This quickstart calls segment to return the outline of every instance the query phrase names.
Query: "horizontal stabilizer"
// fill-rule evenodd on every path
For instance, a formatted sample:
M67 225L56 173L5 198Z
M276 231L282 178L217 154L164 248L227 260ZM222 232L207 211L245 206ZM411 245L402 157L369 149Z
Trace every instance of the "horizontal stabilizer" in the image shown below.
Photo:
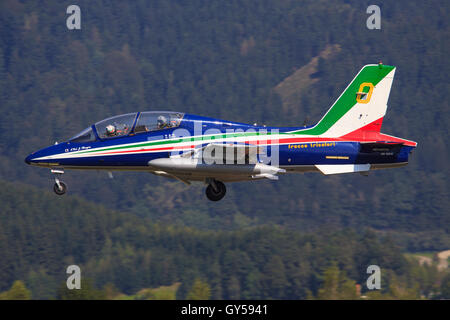
M349 173L358 172L362 172L369 171L370 169L370 164L341 164L339 165L315 165L317 169L319 169L322 173L326 175L335 174Z

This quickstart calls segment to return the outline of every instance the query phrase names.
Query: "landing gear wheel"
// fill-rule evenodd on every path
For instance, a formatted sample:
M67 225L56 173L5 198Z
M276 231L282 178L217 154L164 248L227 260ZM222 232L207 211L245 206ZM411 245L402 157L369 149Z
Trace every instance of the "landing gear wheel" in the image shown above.
M65 183L61 181L59 181L59 185L58 187L58 183L55 183L53 188L54 192L58 195L62 195L66 193L67 189L67 187Z
M215 181L213 182L207 186L206 191L206 195L209 200L214 201L218 201L222 199L225 196L226 192L226 188L224 184L219 181ZM216 185L211 185L214 183Z

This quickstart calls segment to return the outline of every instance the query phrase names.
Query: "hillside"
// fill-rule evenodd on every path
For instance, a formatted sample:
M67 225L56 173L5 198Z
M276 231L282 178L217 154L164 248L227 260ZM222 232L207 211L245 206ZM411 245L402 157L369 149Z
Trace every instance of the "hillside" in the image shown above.
M314 57L306 64L287 77L274 88L275 92L281 97L283 109L282 110L285 114L289 113L290 114L298 119L300 110L303 110L305 117L310 111L306 108L311 107L309 103L303 106L301 105L303 97L307 95L307 90L311 89L312 85L319 81L319 79L316 75L318 74L319 59L326 59L336 54L341 50L339 45L328 45L318 56ZM304 122L305 125L311 125L311 123Z
M107 292L117 292L117 299L132 298L173 298L175 290L178 298L185 298L196 279L201 279L210 289L210 297L216 299L265 299L269 298L304 299L316 296L324 285L323 272L330 269L342 273L342 278L350 284L350 289L340 291L354 294L355 283L365 283L367 276L366 269L369 264L383 265L383 294L393 294L392 288L401 288L408 291L414 298L439 292L438 284L446 273L438 273L434 267L420 267L404 258L398 246L388 237L380 237L368 229L360 235L348 230L331 232L324 230L320 233L301 233L273 227L255 228L240 231L220 232L199 231L191 228L158 224L145 218L138 218L125 212L119 213L74 197L56 198L51 194L32 187L2 181L0 191L1 208L0 213L0 292L5 291L17 280L22 280L34 299L67 298L81 298L78 292L64 292L67 265L76 264L81 268L82 288L99 288Z

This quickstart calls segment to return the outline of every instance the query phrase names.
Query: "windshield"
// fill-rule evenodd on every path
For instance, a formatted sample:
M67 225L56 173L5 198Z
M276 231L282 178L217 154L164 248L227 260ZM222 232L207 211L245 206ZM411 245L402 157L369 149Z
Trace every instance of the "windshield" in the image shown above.
M141 112L138 119L134 132L139 133L152 131L170 128L178 127L184 115L183 113L171 112L160 112L154 111L156 112Z
M101 139L105 139L115 137L124 136L129 134L133 126L137 113L129 113L131 114L126 114L113 117L103 120L95 124L95 126L98 135Z
M73 137L68 140L71 142L79 142L77 143L86 142L92 142L96 140L95 134L94 133L91 127L85 129Z

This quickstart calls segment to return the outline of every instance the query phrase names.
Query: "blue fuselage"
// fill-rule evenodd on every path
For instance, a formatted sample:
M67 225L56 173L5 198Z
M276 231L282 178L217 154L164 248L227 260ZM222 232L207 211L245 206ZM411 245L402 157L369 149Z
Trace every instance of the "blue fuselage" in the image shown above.
M276 150L278 157L278 165L282 167L297 166L311 166L321 164L386 164L407 163L409 154L414 147L399 144L393 145L388 145L384 148L366 147L368 145L359 141L346 141L333 138L292 136L288 133L295 130L303 129L303 127L266 127L226 121L186 114L176 128L165 128L149 132L135 133L132 127L129 134L116 137L102 138L95 125L91 127L95 138L85 142L68 141L51 146L30 154L25 160L29 164L41 166L83 169L146 169L150 160L169 157L177 146L186 145L186 141L192 141L192 147L197 148L226 137L220 141L235 143L259 143L264 146L266 156L272 156ZM279 140L267 142L273 136L277 136ZM265 139L265 143L260 143L261 139ZM182 150L190 150L189 146Z

